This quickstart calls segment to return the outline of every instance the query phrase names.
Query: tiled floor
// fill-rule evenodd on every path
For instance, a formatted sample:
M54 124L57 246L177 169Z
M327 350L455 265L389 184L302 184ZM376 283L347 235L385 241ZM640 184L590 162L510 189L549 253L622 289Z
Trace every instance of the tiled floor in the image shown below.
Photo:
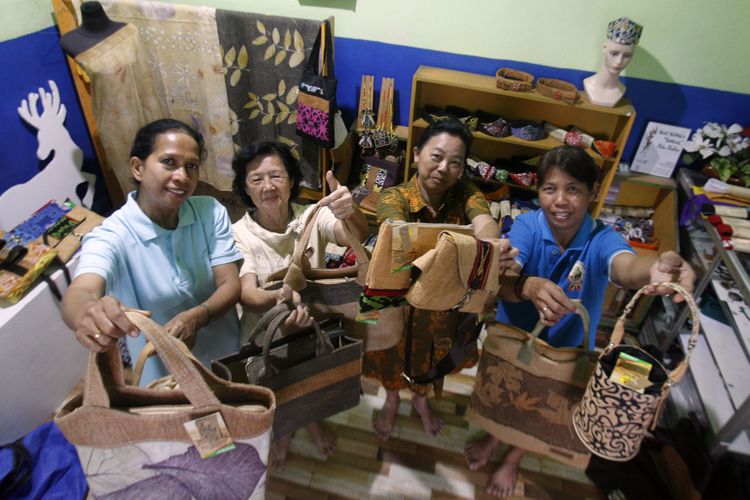
M371 430L371 420L383 404L385 393L378 383L364 380L364 396L357 407L328 419L326 424L337 433L337 451L326 460L322 460L304 430L298 431L293 439L286 468L272 473L267 488L267 498L272 499L426 498L435 499L486 498L484 487L492 466L476 472L469 471L464 462L463 450L466 440L482 435L482 431L468 424L463 417L473 385L473 370L446 378L444 400L430 402L446 422L440 436L432 438L424 433L419 418L412 410L408 392L403 392L396 430L387 442L379 442ZM599 498L597 491L582 472L535 455L527 455L521 465L521 477L514 498L570 499ZM497 460L504 454L504 449L498 452Z

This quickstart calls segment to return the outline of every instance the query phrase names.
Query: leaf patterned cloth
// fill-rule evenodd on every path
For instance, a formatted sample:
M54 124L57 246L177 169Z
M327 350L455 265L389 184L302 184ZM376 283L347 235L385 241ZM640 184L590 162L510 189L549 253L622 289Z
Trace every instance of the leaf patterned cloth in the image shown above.
M216 16L219 41L221 45L222 62L234 143L239 147L259 139L280 140L290 146L299 159L303 175L302 184L313 189L320 189L319 147L298 137L295 132L297 113L296 106L298 87L307 59L320 28L320 21L314 21L217 9Z

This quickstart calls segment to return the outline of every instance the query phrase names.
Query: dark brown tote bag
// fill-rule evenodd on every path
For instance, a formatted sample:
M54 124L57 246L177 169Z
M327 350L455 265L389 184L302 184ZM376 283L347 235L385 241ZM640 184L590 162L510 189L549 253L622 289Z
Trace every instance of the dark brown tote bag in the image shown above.
M627 461L636 456L646 433L658 423L661 409L669 394L669 389L683 377L689 366L689 359L698 339L700 324L697 306L693 297L678 284L665 282L659 285L671 288L685 298L692 317L692 329L687 352L681 363L672 371L667 370L659 360L638 347L621 344L625 321L643 292L643 288L634 295L617 321L610 341L597 363L595 371L587 386L581 402L574 411L572 420L575 431L583 444L593 453L603 458L614 461ZM652 368L648 378L653 385L640 392L610 380L610 375L621 352L651 363Z
M362 348L362 341L349 337L341 325L340 317L330 319L298 332L281 337L281 327L293 309L288 303L281 303L269 310L261 319L251 333L249 341L237 353L212 361L212 370L221 377L231 381L261 385L273 390L276 396L277 405L273 428L275 437L286 435L301 427L321 420L353 407L359 403ZM258 347L256 339L260 340L262 347Z
M580 401L598 355L588 349L589 315L579 301L574 301L578 307L586 331L583 348L556 348L537 338L545 326L539 322L531 334L512 325L496 322L487 323L487 335L480 358L475 385L465 418L507 443L584 470L590 459L590 452L576 437L571 421L572 408Z

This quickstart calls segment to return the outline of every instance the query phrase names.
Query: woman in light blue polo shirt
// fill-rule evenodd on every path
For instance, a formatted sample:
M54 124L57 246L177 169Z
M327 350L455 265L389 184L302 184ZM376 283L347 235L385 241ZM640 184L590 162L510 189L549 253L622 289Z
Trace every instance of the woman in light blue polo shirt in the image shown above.
M515 267L521 276L504 282L500 293L502 300L498 309L497 320L531 331L539 320L547 327L539 337L555 347L573 347L582 345L584 334L589 336L589 345L593 346L608 281L622 288L637 289L650 283L671 281L674 274L678 275L680 284L688 291L692 291L695 275L689 264L673 251L667 251L657 257L637 256L624 239L612 229L588 215L588 207L597 198L599 170L593 160L582 148L561 146L546 153L540 161L537 171L540 209L520 215L514 223L509 235L512 246L519 249ZM519 466L525 453L523 449L511 447L502 464L489 479L487 493L497 496L510 496L514 490ZM465 453L466 462L473 471L487 464L500 441L491 434L482 440L466 444ZM580 299L590 314L590 330L585 332L571 299ZM671 294L671 288L650 286L646 294ZM675 302L685 300L677 295Z
M127 335L128 348L133 356L138 356L146 341L123 313L123 307L150 310L154 320L163 325L167 331L184 341L202 363L209 364L211 360L235 351L239 348L239 324L235 307L240 295L238 266L241 256L235 247L227 210L213 198L202 196L191 197L198 183L200 162L204 154L203 136L191 127L177 120L163 119L145 125L136 135L131 151L130 170L139 188L128 195L125 205L115 212L100 226L85 237L75 278L63 298L62 309L63 318L81 344L94 351L101 352L117 344L120 338ZM143 385L166 373L158 359L152 358L146 363L141 380Z

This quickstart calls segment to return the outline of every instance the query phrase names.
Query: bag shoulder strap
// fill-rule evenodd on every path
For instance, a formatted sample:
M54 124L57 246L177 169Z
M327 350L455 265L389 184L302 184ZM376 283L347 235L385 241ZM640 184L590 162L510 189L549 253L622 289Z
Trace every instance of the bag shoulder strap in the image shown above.
M483 325L478 319L477 315L463 313L452 342L452 348L445 357L441 359L428 371L420 375L412 375L412 367L413 319L414 310L413 306L409 312L407 323L405 342L405 356L403 377L410 383L417 384L427 384L437 379L442 378L454 371L468 356L475 346ZM466 338L466 331L472 332ZM462 337L465 341L461 342Z
M310 53L307 64L305 68L305 73L331 77L334 76L333 49L333 44L331 34L330 24L327 19L321 22L319 31Z

